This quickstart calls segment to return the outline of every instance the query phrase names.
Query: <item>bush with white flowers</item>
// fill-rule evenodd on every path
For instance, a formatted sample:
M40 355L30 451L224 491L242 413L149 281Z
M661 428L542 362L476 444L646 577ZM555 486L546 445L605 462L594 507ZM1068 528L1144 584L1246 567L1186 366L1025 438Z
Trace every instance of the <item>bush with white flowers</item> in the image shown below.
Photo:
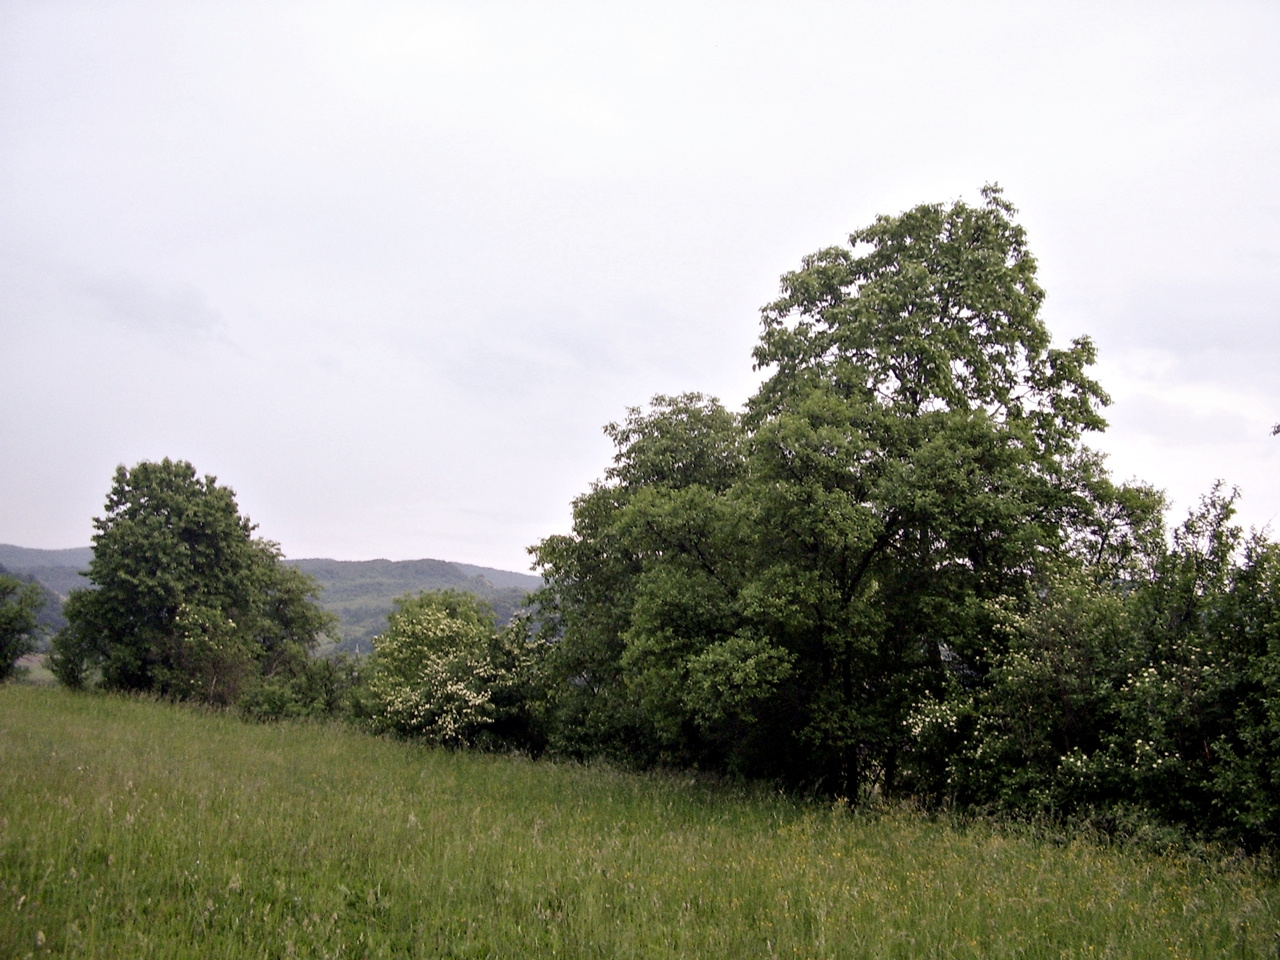
M493 721L491 698L492 671L487 649L495 633L492 613L464 595L428 594L401 602L390 617L388 629L375 640L375 653L369 685L376 727L449 745L463 745L472 741L477 733Z
M545 698L541 665L548 645L534 637L528 612L521 612L506 626L498 628L492 608L474 595L452 590L437 590L398 600L385 632L376 638L363 712L378 730L426 739L439 744L540 752L544 745L539 706Z

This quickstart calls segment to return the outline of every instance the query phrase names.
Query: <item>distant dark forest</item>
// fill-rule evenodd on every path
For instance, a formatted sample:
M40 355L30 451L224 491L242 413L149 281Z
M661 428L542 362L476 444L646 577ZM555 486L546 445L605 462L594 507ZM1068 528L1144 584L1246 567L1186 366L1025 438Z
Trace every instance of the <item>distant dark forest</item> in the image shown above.
M432 559L404 561L342 561L326 559L302 559L285 561L315 578L322 587L319 604L339 617L340 642L319 652L371 653L373 637L384 629L394 598L427 590L450 588L469 592L491 603L500 623L508 622L528 592L542 585L538 576ZM87 569L93 551L89 548L43 550L0 544L0 571L40 583L46 590L46 603L39 620L51 633L66 625L60 608L70 590L91 586L81 572Z

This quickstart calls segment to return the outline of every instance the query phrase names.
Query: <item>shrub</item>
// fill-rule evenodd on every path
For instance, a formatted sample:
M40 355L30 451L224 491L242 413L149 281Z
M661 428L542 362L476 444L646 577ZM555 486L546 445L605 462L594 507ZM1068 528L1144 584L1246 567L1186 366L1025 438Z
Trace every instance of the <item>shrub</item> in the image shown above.
M34 584L26 584L11 576L0 574L0 683L15 673L17 659L35 649L37 626L36 613L42 602L39 587Z
M289 719L318 719L354 716L358 713L356 702L361 681L360 662L341 654L332 658L319 657L303 661L292 669L262 678L248 687L238 701L239 711L248 719L264 722Z
M469 594L449 590L428 592L397 601L386 631L374 639L375 651L370 669L367 698L373 728L447 745L535 746L532 715L539 643L530 639L526 620L518 615L506 629L498 630L489 604Z

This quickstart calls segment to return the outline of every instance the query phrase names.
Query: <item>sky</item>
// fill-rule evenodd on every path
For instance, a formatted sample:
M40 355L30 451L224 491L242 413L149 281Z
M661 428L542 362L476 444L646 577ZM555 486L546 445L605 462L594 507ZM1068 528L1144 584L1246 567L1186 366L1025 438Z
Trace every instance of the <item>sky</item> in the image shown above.
M1241 488L1240 521L1280 531L1280 291L1280 8L1275 2L1042 2L634 3L156 2L0 0L0 542L50 549L87 545L117 464L180 458L235 488L240 506L291 557L443 559L526 571L529 544L569 529L572 499L602 475L612 450L601 428L655 394L701 390L737 408L760 382L749 356L781 274L875 218L927 202L979 201L983 183L998 182L1018 209L1048 294L1042 316L1058 343L1089 334L1101 352L1094 373L1113 397L1107 433L1091 438L1118 476L1166 489L1178 518L1218 479Z

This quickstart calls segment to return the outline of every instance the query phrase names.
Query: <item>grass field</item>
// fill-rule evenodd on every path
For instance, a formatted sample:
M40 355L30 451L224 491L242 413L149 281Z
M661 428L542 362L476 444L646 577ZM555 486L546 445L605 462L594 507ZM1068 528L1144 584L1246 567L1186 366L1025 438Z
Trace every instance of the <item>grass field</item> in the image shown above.
M1091 957L1280 957L1280 889L1246 865L1154 857L1081 842L1055 845L979 827L961 829L907 812L868 816L672 778L641 777L600 768L451 753L323 726L263 726L152 702L70 694L60 689L13 684L0 688L0 955L121 958L358 957Z

